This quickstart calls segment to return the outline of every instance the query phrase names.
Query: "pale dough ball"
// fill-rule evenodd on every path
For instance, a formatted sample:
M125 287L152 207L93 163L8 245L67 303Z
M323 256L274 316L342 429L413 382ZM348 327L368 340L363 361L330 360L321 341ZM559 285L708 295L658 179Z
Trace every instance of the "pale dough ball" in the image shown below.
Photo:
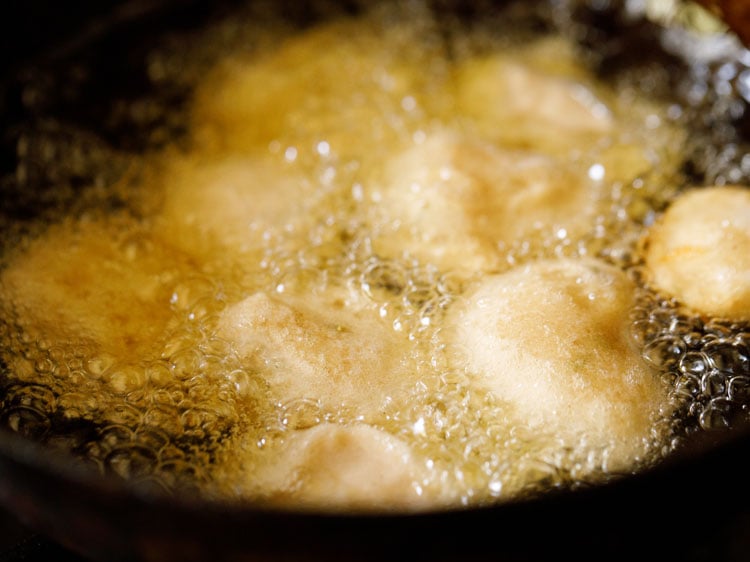
M679 196L656 222L647 234L646 265L655 287L675 297L688 306L703 314L739 320L750 320L750 188L739 186L693 188Z
M665 177L677 170L682 162L680 147L685 139L685 131L663 116L663 108L648 100L636 97L626 90L617 91L596 77L585 65L569 43L559 38L549 38L527 43L521 51L516 47L470 57L458 63L455 73L455 111L463 128L502 147L533 151L576 162L586 168L591 178L611 185L624 184L657 173Z
M257 293L229 307L223 312L218 324L218 335L231 342L242 358L258 369L269 385L272 396L281 401L304 399L318 401L324 410L335 411L342 407L351 408L360 415L369 417L377 414L383 406L395 400L405 400L416 381L404 365L409 343L369 311L356 309L356 302L348 307L334 294L306 298L272 297L264 293Z
M238 262L261 251L264 246L271 244L291 250L305 245L307 232L316 221L315 209L325 190L313 188L310 180L300 176L280 162L268 159L229 156L221 159L182 158L176 157L169 161L162 172L164 185L164 202L160 213L155 220L156 230L163 238L182 250L205 260L228 259Z
M590 259L562 259L533 262L500 275L486 277L451 312L447 319L455 363L476 377L477 384L509 404L522 424L557 436L568 448L583 440L593 449L608 449L608 470L626 470L643 452L657 413L666 403L666 390L662 382L644 364L630 337L628 312L633 303L635 286L624 273L612 266Z
M328 510L411 510L430 506L422 497L416 484L423 475L424 469L406 443L393 435L364 424L347 426L325 423L306 430L294 432L284 437L284 443L272 452L267 463L260 462L252 474L252 485L263 495L282 505L288 503L296 508L308 506Z
M193 112L196 135L204 148L266 151L276 142L278 149L297 161L331 157L343 160L353 158L361 165L368 160L378 160L383 152L419 126L431 104L442 103L443 97L429 93L446 79L446 63L439 42L426 43L414 26L404 26L391 20L381 21L376 18L354 22L344 19L320 26L280 42L274 49L248 60L236 58L223 61L203 83L197 94Z
M377 216L373 247L377 253L391 257L407 253L444 269L454 269L467 273L489 269L499 264L504 250L515 242L535 236L577 239L591 230L599 196L599 186L582 172L552 157L521 151L500 149L490 144L443 129L388 162L381 188L374 194Z
M566 154L591 144L611 132L615 125L615 119L609 106L595 89L584 68L576 64L574 54L568 45L559 40L548 40L528 45L523 53L501 51L468 59L459 65L456 74L456 110L472 120L480 133L495 141L508 146L539 149L560 154Z

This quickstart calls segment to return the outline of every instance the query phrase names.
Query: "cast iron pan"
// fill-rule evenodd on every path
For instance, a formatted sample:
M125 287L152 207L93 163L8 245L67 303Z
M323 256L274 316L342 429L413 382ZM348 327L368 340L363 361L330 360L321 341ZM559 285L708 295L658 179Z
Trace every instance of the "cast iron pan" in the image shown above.
M666 463L640 474L602 486L549 493L542 497L495 506L417 514L334 515L213 502L189 495L157 495L109 474L93 473L70 454L49 445L54 417L26 425L22 432L5 417L0 432L0 501L30 527L95 561L126 561L355 560L484 560L619 559L750 560L750 434L742 407L731 431L696 432ZM165 0L156 2L122 1L59 3L34 0L3 16L0 38L7 63L0 78L2 226L23 232L24 223L72 203L87 178L66 177L67 193L57 193L54 180L40 172L32 189L15 178L18 133L29 124L64 121L89 131L116 149L134 152L158 148L166 137L182 135L181 122L114 116L115 102L151 96L143 60L164 34L189 32L234 9L233 3ZM607 50L605 73L660 50L649 23L620 21L614 16L623 6L617 2L591 2L584 10L588 25L594 26ZM499 9L505 2L435 2L436 9L453 10L461 18L481 17L483 11ZM290 20L300 24L321 16L308 2L285 2ZM180 84L159 93L155 101L179 109L190 95ZM679 61L664 53L654 57L654 63L664 65L666 81L682 72ZM741 140L744 133L744 117L730 123ZM700 180L704 171L688 159L685 167ZM3 367L0 383L7 394L9 374ZM45 85L29 98L28 84ZM93 429L82 425L68 430L84 433ZM355 11L359 4L350 1L342 9ZM715 124L708 118L703 126L709 129Z

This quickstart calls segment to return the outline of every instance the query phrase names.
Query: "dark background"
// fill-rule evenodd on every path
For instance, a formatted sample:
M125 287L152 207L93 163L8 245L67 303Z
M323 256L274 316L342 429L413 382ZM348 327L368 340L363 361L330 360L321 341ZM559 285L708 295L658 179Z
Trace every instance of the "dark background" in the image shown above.
M85 559L67 550L21 523L15 516L4 509L0 509L0 562L83 562Z

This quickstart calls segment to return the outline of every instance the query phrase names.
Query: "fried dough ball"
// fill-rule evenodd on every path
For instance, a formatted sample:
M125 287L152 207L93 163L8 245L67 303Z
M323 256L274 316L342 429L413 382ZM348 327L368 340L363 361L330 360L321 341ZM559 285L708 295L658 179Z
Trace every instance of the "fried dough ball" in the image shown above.
M504 51L468 59L459 66L456 75L456 109L475 123L479 132L488 138L503 145L527 149L533 148L561 154L587 146L613 131L615 119L609 106L593 88L584 68L575 62L575 56L568 45L559 40L547 40L528 45L523 53L508 53Z
M500 262L503 249L540 231L545 236L579 238L591 228L599 194L598 184L555 158L523 151L507 150L444 129L390 161L385 174L382 189L377 195L380 224L373 245L376 252L391 257L405 252L441 268L469 273L493 268Z
M447 320L450 331L453 361L475 376L477 384L508 404L522 422L539 431L555 435L568 448L585 441L592 450L606 450L608 471L619 471L631 466L645 451L655 417L666 404L666 387L644 363L630 338L628 313L634 298L634 285L620 269L592 259L561 259L533 262L499 275L485 277L451 312Z
M393 435L364 424L348 426L325 423L308 429L287 434L282 445L270 457L271 461L253 471L252 484L262 494L281 504L289 503L295 507L313 506L317 509L350 510L363 510L382 509L406 511L429 506L414 484L424 470L407 444Z
M651 228L647 235L645 257L648 272L655 287L675 297L688 306L703 314L738 320L750 320L750 189L742 186L714 186L689 190L676 199Z
M361 165L368 160L379 160L381 154L417 128L430 104L441 102L442 97L428 93L444 81L447 67L440 42L420 37L419 26L405 26L388 19L374 18L355 22L345 19L319 26L286 40L273 50L248 60L237 58L224 61L204 84L197 94L194 112L195 129L204 149L216 145L219 150L266 150L274 143L280 143L280 151L290 150L291 158L303 163L309 157L336 157L340 161L353 158Z
M165 184L163 207L157 221L157 232L175 246L205 261L225 257L238 261L250 254L259 252L270 239L278 245L286 244L290 250L303 245L308 231L316 219L315 211L324 191L314 189L310 181L285 167L282 163L270 159L241 157L229 157L218 160L195 158L174 158L163 173Z
M569 44L558 38L540 40L527 44L522 52L511 48L467 59L459 63L455 75L456 109L467 129L500 146L533 151L573 160L586 159L593 175L611 183L621 182L628 183L657 167L664 175L680 166L680 159L662 148L666 146L678 146L684 140L684 131L658 116L662 110L648 101L616 92L597 82L591 71L583 65Z
M404 366L406 343L391 329L366 310L357 310L357 305L350 303L348 309L338 296L302 299L272 297L264 293L256 293L224 310L218 325L218 334L232 343L238 353L258 369L267 382L274 397L281 400L309 399L318 402L324 410L335 411L344 406L369 417L376 414L385 404L406 398L415 381Z
M24 330L37 341L47 341L49 345L69 345L73 342L88 342L121 359L142 358L155 353L171 315L169 304L171 285L180 258L175 252L132 226L120 229L116 219L106 226L99 221L68 222L52 227L42 236L32 242L27 250L12 259L0 277L0 299L4 307L11 309Z

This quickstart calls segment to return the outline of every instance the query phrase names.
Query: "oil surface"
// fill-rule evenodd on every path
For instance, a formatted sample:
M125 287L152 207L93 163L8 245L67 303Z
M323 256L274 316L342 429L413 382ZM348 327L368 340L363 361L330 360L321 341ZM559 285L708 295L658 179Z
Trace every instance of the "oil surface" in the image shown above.
M68 216L8 227L2 284L3 422L14 431L72 452L83 463L167 493L192 493L231 501L305 502L305 492L263 488L260 476L301 432L317 427L368 425L408 446L418 466L410 486L428 507L484 504L563 487L576 487L620 476L607 471L608 448L560 442L558 435L526 426L502 398L478 389L470 372L449 362L445 314L474 282L541 259L594 257L619 267L640 285L632 316L634 341L646 362L671 390L629 473L646 468L670 453L687 433L729 426L746 412L750 383L750 328L739 323L699 317L651 290L642 278L638 244L656 215L696 177L707 183L741 182L748 170L733 130L695 124L695 115L723 115L722 106L741 112L742 62L727 62L716 72L698 64L684 70L685 97L659 92L660 68L626 64L607 77L596 49L586 49L581 26L547 5L512 5L480 24L463 13L440 13L427 3L384 4L351 18L322 3L314 12L324 22L301 30L261 2L188 38L166 42L150 54L147 72L155 85L184 81L192 93L188 110L178 113L188 131L173 142L171 128L157 129L159 149L140 154L109 150L76 129L32 129L18 141L17 187L44 180L62 185L75 173L91 182L82 199L59 194L49 207ZM570 177L567 194L584 184L582 211L517 227L521 217L554 204L522 200L519 216L488 217L461 198L446 201L447 215L434 210L442 189L462 173L468 199L485 193L484 184L503 176L493 165L528 159L535 174ZM517 75L534 103L510 107L482 98L485 73L494 66ZM365 358L366 366L337 367L325 349L343 333ZM561 124L561 112L544 115L554 90L583 117ZM356 392L387 357L399 358L369 397ZM337 372L359 374L350 395L326 388ZM312 373L309 394L290 391L303 371ZM271 321L259 342L245 335L248 327ZM164 108L134 104L121 109L141 116ZM444 238L435 225L462 215ZM437 138L437 152L421 150ZM263 305L269 318L253 316Z

